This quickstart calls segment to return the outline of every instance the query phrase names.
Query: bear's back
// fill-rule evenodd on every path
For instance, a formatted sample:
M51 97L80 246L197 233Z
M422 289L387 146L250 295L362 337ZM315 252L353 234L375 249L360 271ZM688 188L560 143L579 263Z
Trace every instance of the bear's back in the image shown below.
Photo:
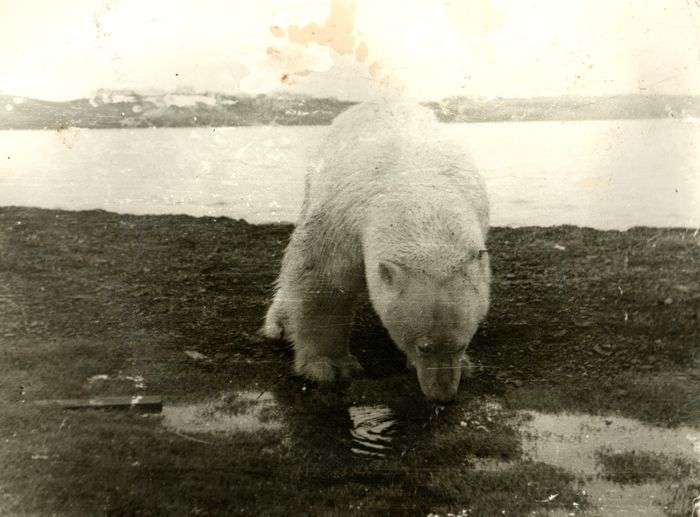
M434 165L447 151L450 145L445 145L443 132L433 112L421 105L398 101L363 103L350 108L336 118L321 142L311 168L310 182L320 188L313 197L318 199L344 185L353 184L357 187L362 183L377 188L385 181L394 181L396 169L403 167L405 171L417 174L422 166L415 157L430 155ZM461 157L465 159L463 151Z
M400 101L385 101L383 102L367 102L355 105L338 115L331 125L331 139L338 137L332 133L338 131L344 134L365 134L382 133L388 130L405 132L414 129L423 129L436 124L437 120L432 110L419 104Z
M441 207L453 201L461 210L475 208L484 226L488 224L487 203L483 185L463 146L446 137L432 110L419 105L395 101L361 103L350 108L336 117L318 151L318 159L307 180L307 197L303 212L312 214L336 212L342 214L342 220L358 221L362 214L366 213L372 204L387 202L405 206Z
M319 155L325 161L339 160L346 156L361 153L372 153L373 149L386 155L388 148L400 141L404 143L438 133L437 121L432 111L419 105L395 101L371 102L355 105L336 117L323 140Z

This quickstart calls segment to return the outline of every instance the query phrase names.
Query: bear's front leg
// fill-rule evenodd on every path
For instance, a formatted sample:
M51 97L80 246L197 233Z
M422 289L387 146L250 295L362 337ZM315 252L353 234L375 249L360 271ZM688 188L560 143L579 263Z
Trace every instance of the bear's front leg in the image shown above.
M349 353L349 338L354 312L355 293L347 289L320 285L311 278L305 278L297 286L298 306L288 314L295 352L294 368L298 374L319 382L331 382L338 379L345 379L363 370L356 358Z
M349 377L362 369L357 360L349 353L348 344L357 290L362 284L361 271L354 260L348 260L351 254L339 253L329 256L318 253L320 245L314 240L319 231L312 231L302 223L295 229L286 250L274 300L268 311L262 333L271 339L285 338L293 343L295 351L294 367L297 373L315 381L328 382Z

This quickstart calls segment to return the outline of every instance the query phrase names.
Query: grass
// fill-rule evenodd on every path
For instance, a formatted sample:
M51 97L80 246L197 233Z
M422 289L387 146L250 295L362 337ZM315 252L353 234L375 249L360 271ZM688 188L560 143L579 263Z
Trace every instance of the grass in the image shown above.
M692 464L680 458L673 458L663 454L639 451L614 452L608 449L597 452L597 459L603 470L603 474L606 479L623 484L639 484L649 482L658 482L670 480L680 480L700 473Z
M572 473L523 458L515 410L580 411L596 414L615 413L661 426L698 425L700 282L697 277L700 239L690 230L637 228L626 232L604 232L573 227L494 229L489 242L494 269L493 309L472 345L471 358L478 365L473 377L465 382L455 404L440 410L424 402L416 383L367 304L358 314L351 345L368 373L348 386L320 389L290 376L291 352L285 344L267 342L256 336L291 226L252 225L224 218L120 215L101 211L75 212L0 207L0 514L78 515L355 514L427 515L472 509L473 515L495 515L507 506L513 514L588 505ZM163 396L167 405L218 399L237 390L272 392L284 430L222 435L186 436L164 427L161 416L122 412L78 412L36 407L35 400L134 394L134 387L122 379L141 375L146 385L138 394ZM351 405L387 405L402 426L393 446L397 454L370 461L350 453ZM123 380L90 385L87 379L102 373ZM502 470L476 469L479 460L502 462ZM686 498L697 491L687 477L680 480ZM203 353L209 360L193 360L185 350Z

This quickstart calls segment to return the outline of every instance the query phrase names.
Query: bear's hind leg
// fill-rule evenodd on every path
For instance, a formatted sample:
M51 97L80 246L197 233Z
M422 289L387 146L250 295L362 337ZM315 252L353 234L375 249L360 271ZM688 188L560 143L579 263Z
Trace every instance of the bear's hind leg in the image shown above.
M263 325L259 332L265 337L271 339L291 339L288 314L295 311L295 307L298 303L295 286L298 280L304 273L304 261L302 253L307 233L298 227L292 234L284 255L279 276L276 282L276 288L272 303L267 311Z
M263 336L270 339L279 340L283 339L285 336L284 322L285 318L285 313L283 305L283 295L276 293L272 303L266 314L264 323L260 331Z

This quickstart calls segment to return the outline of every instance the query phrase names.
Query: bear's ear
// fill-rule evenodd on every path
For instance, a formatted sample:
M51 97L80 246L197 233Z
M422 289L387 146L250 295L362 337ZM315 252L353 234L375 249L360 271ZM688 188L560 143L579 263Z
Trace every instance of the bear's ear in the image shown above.
M394 288L399 287L403 274L402 269L400 265L389 261L379 262L378 269L380 278L386 286Z

